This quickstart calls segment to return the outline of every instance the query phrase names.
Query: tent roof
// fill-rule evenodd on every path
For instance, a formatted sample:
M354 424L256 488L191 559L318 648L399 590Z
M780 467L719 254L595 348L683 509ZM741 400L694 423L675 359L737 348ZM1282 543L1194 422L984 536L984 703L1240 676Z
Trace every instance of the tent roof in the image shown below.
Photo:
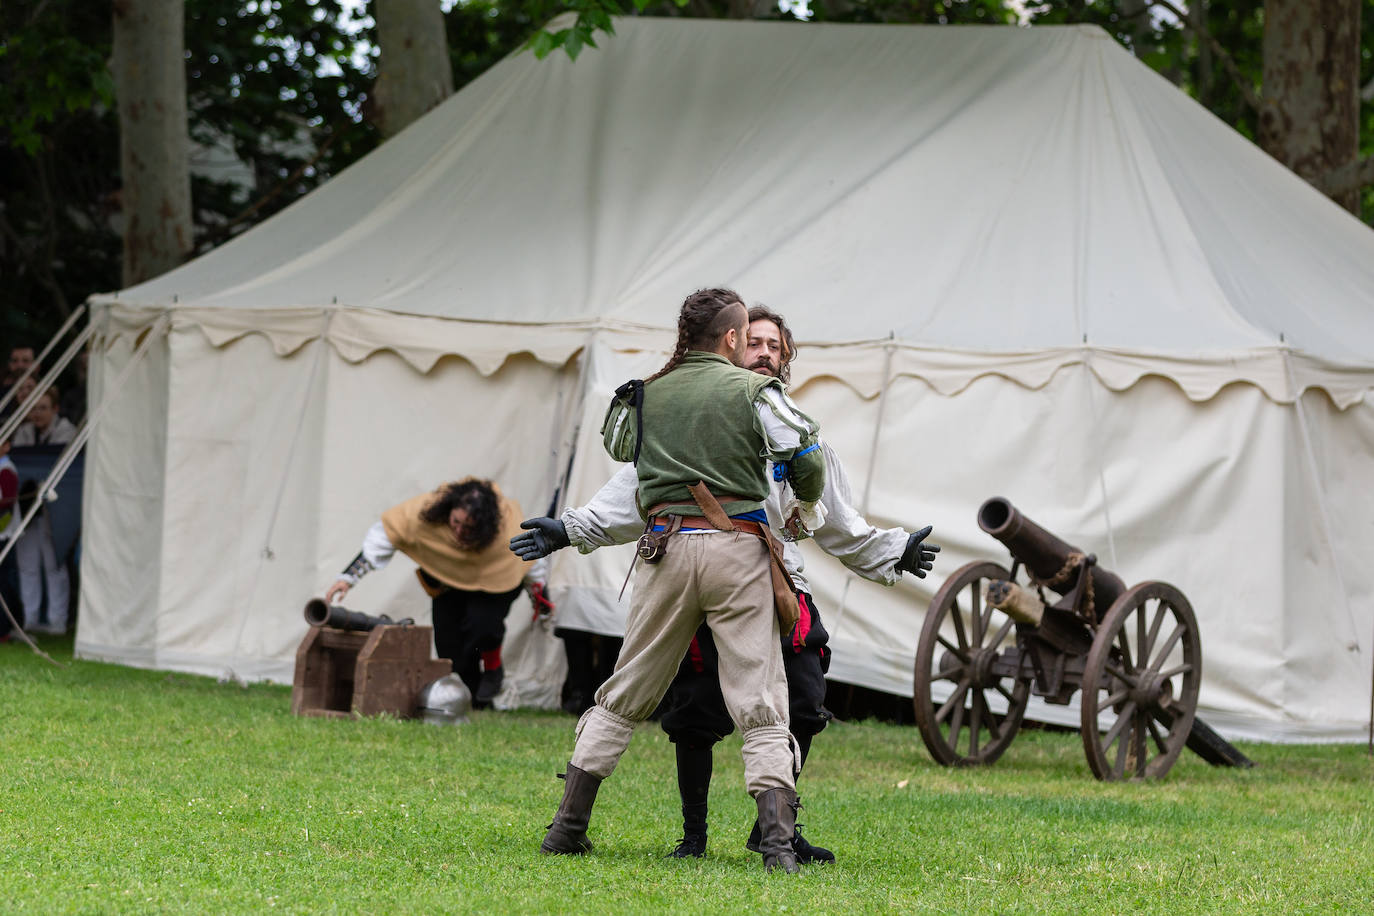
M237 318L199 319L263 325L267 311L347 307L423 316L530 324L590 322L671 328L684 293L705 285L727 285L786 312L800 340L832 343L893 338L901 345L990 356L1093 348L1216 368L1206 388L1226 383L1233 353L1296 351L1320 371L1351 366L1364 389L1374 362L1374 234L1158 76L1095 27L858 26L630 18L576 61L515 54L319 190L244 235L165 276L94 301L136 306L254 310Z

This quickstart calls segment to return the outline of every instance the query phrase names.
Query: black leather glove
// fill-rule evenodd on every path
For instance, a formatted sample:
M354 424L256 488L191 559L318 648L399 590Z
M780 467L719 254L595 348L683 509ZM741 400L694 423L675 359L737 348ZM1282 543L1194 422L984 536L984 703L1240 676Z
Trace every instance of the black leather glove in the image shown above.
M935 556L941 549L938 544L924 543L924 539L931 534L932 526L927 526L919 531L910 534L906 549L896 565L896 569L914 574L917 578L924 578L927 570L932 569Z
M538 517L525 520L519 525L523 529L531 529L512 538L509 543L510 549L524 561L533 561L547 556L556 550L569 546L570 542L564 525L560 520L547 517Z

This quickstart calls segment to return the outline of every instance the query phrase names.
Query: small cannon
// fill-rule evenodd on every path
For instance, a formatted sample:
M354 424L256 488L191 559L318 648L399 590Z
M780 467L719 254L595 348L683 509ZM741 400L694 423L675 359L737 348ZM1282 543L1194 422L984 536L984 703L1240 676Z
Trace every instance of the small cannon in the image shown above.
M1067 544L1020 513L1008 500L996 496L979 507L978 525L1010 549L1012 569L987 561L974 561L955 571L932 599L917 647L913 705L918 728L934 760L947 766L991 764L1006 750L1018 730L1032 692L1052 704L1066 705L1081 690L1081 734L1090 769L1099 780L1165 777L1185 745L1215 765L1250 766L1251 762L1195 716L1203 662L1196 618L1187 598L1168 582L1146 581L1128 589L1119 577L1096 564L1096 557ZM1059 600L1047 603L1045 589L1057 594ZM1024 571L1028 585L1016 581Z
M451 662L431 659L432 627L415 625L409 617L397 622L386 616L374 616L329 604L321 598L311 598L304 607L304 618L311 625L297 648L291 712L298 715L342 718L388 714L407 719L417 714L417 696L423 686L451 673Z
M352 611L337 605L330 605L323 599L315 598L309 600L304 607L304 617L307 623L313 627L327 627L350 631L370 631L380 626L399 625L406 626L414 624L413 619L407 618L400 621L393 621L388 615L374 616L362 612Z

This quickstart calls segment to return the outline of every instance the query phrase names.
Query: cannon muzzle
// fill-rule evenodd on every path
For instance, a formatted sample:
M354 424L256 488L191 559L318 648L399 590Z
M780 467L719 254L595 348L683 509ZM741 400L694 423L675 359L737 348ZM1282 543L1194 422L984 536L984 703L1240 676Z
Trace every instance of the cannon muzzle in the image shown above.
M312 598L305 604L304 615L306 622L314 627L328 627L345 630L358 631L369 631L379 626L392 625L398 623L386 615L376 616L349 610L341 606L330 606L324 599ZM411 620L403 620L402 624L411 623Z
M1073 555L1083 556L1085 552L1061 540L1022 514L1004 497L992 497L979 508L978 521L980 528L1003 543L1010 551L1037 580L1062 595L1071 591L1078 580L1075 567L1069 564ZM1114 573L1094 564L1091 571L1093 602L1098 614L1103 614L1126 589L1124 582Z

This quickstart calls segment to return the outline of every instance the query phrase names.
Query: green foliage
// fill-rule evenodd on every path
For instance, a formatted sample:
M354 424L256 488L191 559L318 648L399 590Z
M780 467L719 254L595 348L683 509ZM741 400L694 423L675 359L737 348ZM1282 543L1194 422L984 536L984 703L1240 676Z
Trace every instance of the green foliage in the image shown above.
M89 46L65 33L65 23L54 22L54 17L44 17L24 27L5 31L9 36L0 47L0 130L6 143L32 156L38 155L43 143L42 130L65 115L91 108L97 104L107 107L113 105L113 83L101 48Z
M0 758L0 836L0 894L7 912L248 912L755 913L1002 913L1363 912L1374 895L1374 833L1369 802L1374 766L1363 747L1243 747L1260 766L1250 771L1215 769L1186 754L1160 784L1101 784L1090 777L1076 733L1024 732L995 767L953 771L932 764L913 727L835 723L818 737L802 783L804 832L839 856L836 866L768 877L743 843L754 814L743 789L738 735L716 752L707 858L665 861L680 828L672 746L654 724L641 728L616 774L601 789L590 831L598 849L586 858L543 857L535 850L561 795L560 771L572 746L574 719L562 714L477 712L468 726L442 728L393 719L325 720L290 716L288 689L81 662L55 669L14 643L0 646L0 693L6 697L5 752ZM44 643L62 662L70 662L70 641Z
M204 150L231 151L237 163L227 176L193 167L193 199L197 213L197 251L206 250L287 205L375 147L381 138L362 113L375 72L374 61L361 50L359 42L374 39L366 23L354 23L342 3L325 0L250 0L229 4L216 0L188 0L186 11L187 75L190 137Z
M596 47L595 37L599 33L614 34L612 17L648 11L657 6L678 9L688 8L689 0L632 0L631 5L623 5L617 0L569 0L562 2L543 0L533 0L528 7L535 22L544 23L557 12L571 13L571 22L556 29L540 28L531 35L525 45L541 60L560 48L574 61L585 47Z
M195 254L209 249L282 209L376 147L381 138L367 116L377 54L373 21L342 0L187 0L185 15L189 135L197 145L191 153ZM0 339L44 342L74 305L91 293L121 286L119 137L112 82L106 64L110 55L112 12L109 0L30 0L0 4L0 170L6 179L0 199L0 276L7 278L0 318ZM445 19L457 88L466 84L525 41L534 28L533 6L513 0L472 0L452 6Z
M119 139L113 105L113 86L106 62L110 55L110 4L85 0L0 3L0 174L5 177L0 195L0 275L5 281L0 298L0 338L41 344L72 307L92 289L109 287L120 271L120 248L109 228L110 217L117 209Z

